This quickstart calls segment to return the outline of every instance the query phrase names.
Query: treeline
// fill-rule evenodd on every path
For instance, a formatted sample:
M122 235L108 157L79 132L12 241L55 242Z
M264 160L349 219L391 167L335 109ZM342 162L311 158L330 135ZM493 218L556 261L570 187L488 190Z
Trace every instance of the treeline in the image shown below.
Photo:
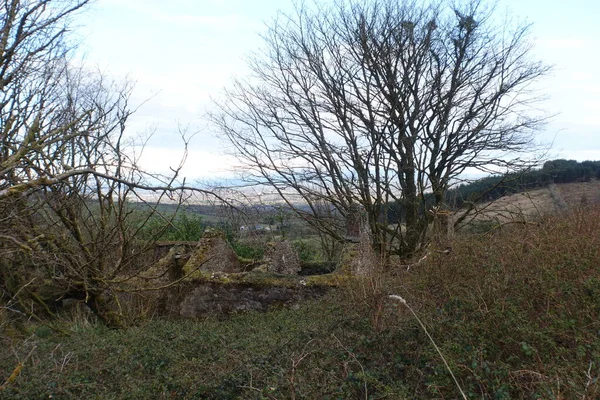
M521 172L490 176L470 183L461 185L447 192L447 204L454 208L459 208L467 202L492 201L504 196L547 186L553 183L587 182L593 179L600 179L600 161L586 161L580 162L573 160L559 159L545 162L541 169L535 169Z

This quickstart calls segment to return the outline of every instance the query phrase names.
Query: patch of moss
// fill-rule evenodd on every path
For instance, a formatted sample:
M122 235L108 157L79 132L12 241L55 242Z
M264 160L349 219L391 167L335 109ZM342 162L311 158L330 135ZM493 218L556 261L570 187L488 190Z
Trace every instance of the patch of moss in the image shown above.
M36 327L33 333L39 338L46 338L50 337L53 333L52 329L50 327L43 325Z
M348 282L353 279L353 276L350 274L336 272L328 274L308 276L305 277L305 281L307 286L321 286L336 287Z
M191 276L189 280L192 282L196 281L204 283L207 282L225 284L245 284L257 287L277 286L292 287L297 287L302 286L303 277L288 275L282 275L254 270L249 272L233 273L210 273L198 271Z

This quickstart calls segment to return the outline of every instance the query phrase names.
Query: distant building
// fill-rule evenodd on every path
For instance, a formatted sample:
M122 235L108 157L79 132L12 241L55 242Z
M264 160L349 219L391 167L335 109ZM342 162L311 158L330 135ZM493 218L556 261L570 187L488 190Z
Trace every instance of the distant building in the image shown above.
M278 230L278 227L276 226L265 224L256 224L254 225L244 225L240 226L240 231L245 232L270 232L276 230Z

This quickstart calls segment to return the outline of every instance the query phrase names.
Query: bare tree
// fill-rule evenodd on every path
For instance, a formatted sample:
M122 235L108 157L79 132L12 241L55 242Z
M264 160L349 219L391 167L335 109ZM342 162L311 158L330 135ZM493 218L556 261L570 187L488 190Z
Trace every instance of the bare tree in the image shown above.
M129 147L125 132L126 122L131 113L128 107L130 85L116 86L101 75L66 66L54 70L56 81L44 102L48 110L36 123L40 132L62 131L62 135L49 142L38 143L27 151L13 169L4 195L0 197L0 250L3 254L0 281L4 296L21 304L21 308L31 310L31 303L50 313L52 304L65 298L75 298L83 301L108 325L120 325L122 314L118 302L119 293L129 288L128 281L148 269L153 240L137 240L137 234L152 217L159 215L157 206L167 196L177 204L181 204L185 191L173 189L180 168L175 169L168 181L153 189L155 200L148 201L150 183L158 178L139 169ZM165 229L173 217L163 217ZM133 205L134 201L144 205Z
M208 192L187 186L178 180L181 165L174 167L170 176L151 174L140 169L129 137L125 134L127 121L133 111L129 103L132 85L128 83L118 85L101 74L73 65L67 34L71 17L86 5L89 1L35 0L0 0L0 300L21 304L21 311L31 310L32 304L51 313L51 303L69 297L81 299L108 325L122 324L118 293L129 290L130 282L148 268L148 253L153 241L137 239L137 233L149 219L158 214L158 205L164 198L181 205L187 191ZM145 204L141 219L133 202ZM172 217L159 216L167 227ZM150 192L154 200L148 201ZM188 147L184 136L183 145Z
M1 0L0 5L0 198L26 192L63 181L77 175L95 174L100 177L109 178L116 172L109 165L125 168L124 159L118 160L114 156L121 153L129 145L121 140L111 144L112 159L90 159L85 152L94 151L96 156L103 151L97 146L106 146L111 141L103 141L117 130L124 130L126 121L133 112L128 102L132 87L129 83L119 87L101 74L87 72L74 66L70 60L75 46L68 41L69 25L73 17L88 6L89 0ZM168 180L154 179L152 185L142 185L138 179L130 182L131 186L151 190L171 187ZM137 168L129 156L130 169Z
M324 219L316 218L319 202L326 201L343 217L360 205L365 211L374 247L381 252L393 251L409 257L424 244L430 213L424 211L424 198L430 194L434 205L444 208L446 191L466 168L482 169L518 167L533 143L533 135L545 118L534 107L540 99L532 89L537 80L546 74L549 68L532 59L528 39L529 26L499 21L491 9L478 0L457 3L378 0L340 0L331 5L298 6L293 15L279 15L264 36L265 49L250 58L251 78L236 81L217 104L218 110L209 117L229 141L240 162L243 178L250 183L270 187L313 226L339 240L344 238ZM390 226L387 215L393 202L399 205L398 223Z
M0 196L4 196L26 187L32 187L48 179L59 179L61 174L52 178L39 175L38 171L28 169L28 162L41 159L45 148L52 147L68 138L68 126L42 126L49 121L48 116L54 113L53 97L60 82L61 69L66 65L64 61L70 49L65 39L66 27L71 15L82 9L89 1L79 1L67 2L5 0L0 3L0 137L2 145L0 155Z

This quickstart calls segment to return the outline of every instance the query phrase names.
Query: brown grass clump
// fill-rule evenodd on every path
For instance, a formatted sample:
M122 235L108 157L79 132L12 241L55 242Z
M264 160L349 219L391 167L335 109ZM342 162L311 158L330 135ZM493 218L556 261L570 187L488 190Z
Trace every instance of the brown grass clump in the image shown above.
M446 354L454 363L453 370L476 398L598 398L600 392L600 207L577 210L565 215L549 217L534 224L510 225L489 234L461 238L455 243L451 254L432 254L425 263L403 275L398 290L422 315ZM438 382L427 389L439 394L451 394Z

